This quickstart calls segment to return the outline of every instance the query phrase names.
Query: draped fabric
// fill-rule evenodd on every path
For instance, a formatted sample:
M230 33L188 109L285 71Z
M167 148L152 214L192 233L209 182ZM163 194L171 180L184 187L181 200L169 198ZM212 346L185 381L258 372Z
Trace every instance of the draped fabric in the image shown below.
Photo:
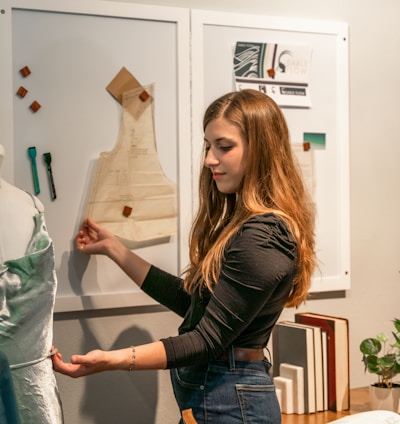
M20 422L17 404L16 401L15 392L10 369L8 359L4 352L0 351L0 423L5 424L19 424Z
M63 423L61 403L50 357L53 334L53 311L57 282L54 264L54 251L53 244L47 232L43 213L39 212L34 216L35 226L31 240L23 257L6 261L0 265L0 348L7 355L10 366L21 422L25 424L54 424Z

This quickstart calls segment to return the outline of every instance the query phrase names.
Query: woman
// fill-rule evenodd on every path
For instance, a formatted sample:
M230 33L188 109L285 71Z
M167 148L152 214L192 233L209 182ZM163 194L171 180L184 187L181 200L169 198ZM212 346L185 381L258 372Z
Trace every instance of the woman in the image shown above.
M263 353L273 328L284 307L298 306L306 299L315 263L313 227L314 221L313 209L292 155L286 122L278 106L266 95L251 89L226 94L212 103L206 111L203 124L205 152L199 187L199 209L191 230L190 243L190 263L182 280L157 268L124 247L112 234L88 218L75 239L81 253L106 255L120 266L130 278L148 294L184 318L179 330L179 335L144 345L111 351L92 351L85 355L73 355L69 364L63 362L59 353L53 357L54 370L75 377L108 370L170 369L174 391L182 416L181 423L280 423L280 409L269 372L270 366Z

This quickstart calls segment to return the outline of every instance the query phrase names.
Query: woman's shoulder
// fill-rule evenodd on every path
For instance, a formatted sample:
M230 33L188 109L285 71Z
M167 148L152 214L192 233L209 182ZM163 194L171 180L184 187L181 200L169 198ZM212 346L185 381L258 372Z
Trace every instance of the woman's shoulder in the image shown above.
M251 228L258 228L261 230L267 231L275 228L276 229L285 233L289 233L286 223L283 218L272 212L251 216L247 221L245 221L242 226L242 229Z
M291 256L295 254L296 246L296 242L286 223L283 218L273 213L263 213L265 214L256 215L245 221L232 241L240 243L246 243L249 247L258 245L259 247L268 248L272 247L285 252Z

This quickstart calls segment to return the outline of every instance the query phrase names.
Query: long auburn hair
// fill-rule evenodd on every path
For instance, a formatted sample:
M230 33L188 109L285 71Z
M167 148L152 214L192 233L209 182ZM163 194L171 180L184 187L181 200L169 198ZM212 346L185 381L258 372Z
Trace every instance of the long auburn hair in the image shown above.
M191 229L189 248L190 263L185 272L184 281L185 290L190 293L207 286L210 291L214 289L220 272L225 246L229 240L249 218L256 215L272 212L284 220L296 241L298 251L297 274L294 280L292 290L286 303L286 307L299 306L306 299L315 265L314 208L302 180L298 166L293 157L286 121L278 105L268 96L255 90L247 89L241 91L228 93L214 101L206 110L203 121L203 131L211 120L222 117L239 128L248 144L245 173L240 192L232 194L226 194L219 192L212 177L212 173L204 164L204 157L199 182L199 208Z

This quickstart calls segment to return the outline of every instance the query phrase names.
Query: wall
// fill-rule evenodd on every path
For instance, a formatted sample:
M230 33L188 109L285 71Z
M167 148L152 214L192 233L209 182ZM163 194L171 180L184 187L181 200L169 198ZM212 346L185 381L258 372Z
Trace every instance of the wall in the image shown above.
M350 92L351 240L351 289L344 298L309 301L302 309L347 317L350 321L351 387L365 386L372 381L372 377L364 374L358 347L360 339L390 329L390 320L399 314L398 301L400 297L399 268L400 204L397 186L400 176L398 161L400 154L400 123L398 108L400 62L396 53L399 47L400 29L398 22L400 3L396 0L288 0L275 1L255 0L245 2L241 0L144 0L136 2L141 3L244 12L315 19L348 21L350 28ZM109 374L90 377L85 380L73 380L57 375L63 401L67 424L124 422L168 424L177 422L177 412L166 372L155 373ZM156 339L175 333L178 320L170 313L158 308L137 308L123 311L101 311L55 316L55 343L66 356L98 346L105 348ZM295 311L284 311L284 318L292 318ZM108 409L114 412L113 420L107 413Z

